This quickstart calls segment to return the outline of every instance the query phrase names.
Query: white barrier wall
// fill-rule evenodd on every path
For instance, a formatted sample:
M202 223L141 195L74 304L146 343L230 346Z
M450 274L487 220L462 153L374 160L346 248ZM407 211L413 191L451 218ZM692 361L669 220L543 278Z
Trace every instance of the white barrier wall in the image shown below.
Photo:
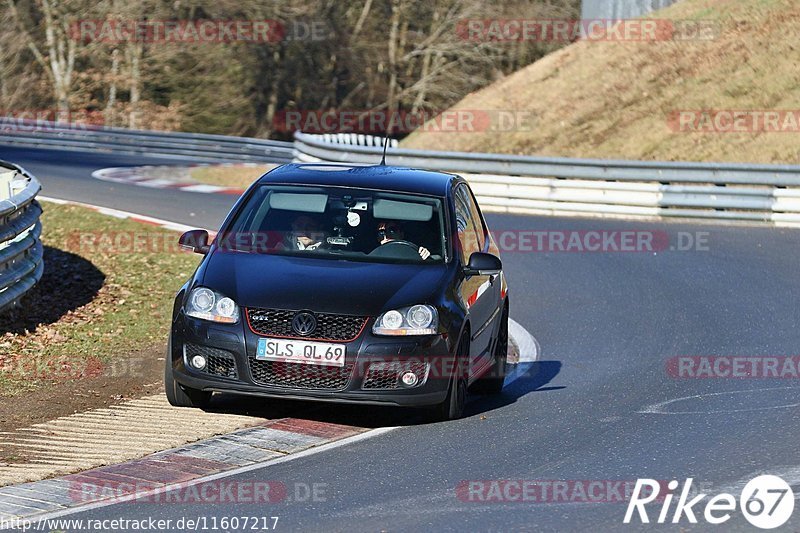
M613 19L615 20L640 17L654 11L667 7L678 0L583 0L582 9L582 19Z

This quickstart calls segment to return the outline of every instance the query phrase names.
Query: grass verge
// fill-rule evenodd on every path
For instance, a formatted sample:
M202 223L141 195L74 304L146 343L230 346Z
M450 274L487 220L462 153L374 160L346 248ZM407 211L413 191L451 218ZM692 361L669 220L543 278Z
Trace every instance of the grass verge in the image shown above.
M201 183L212 185L242 189L245 189L263 174L277 166L278 165L248 166L250 165L214 165L210 166L204 166L192 167L189 172L192 179Z
M153 350L155 345L164 346L170 320L173 296L199 262L199 256L176 250L177 233L132 221L106 216L82 207L46 203L42 217L45 252L45 273L42 280L27 298L21 308L0 319L0 397L16 396L50 384L92 378L109 373L132 354ZM53 398L53 402L70 400Z

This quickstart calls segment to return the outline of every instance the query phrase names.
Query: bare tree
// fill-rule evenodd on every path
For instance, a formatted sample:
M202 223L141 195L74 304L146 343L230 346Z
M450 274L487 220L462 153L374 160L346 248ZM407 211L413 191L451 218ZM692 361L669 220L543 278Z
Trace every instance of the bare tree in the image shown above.
M392 0L391 10L392 14L389 33L388 48L388 60L389 80L386 103L389 113L394 113L397 108L396 94L397 90L398 66L398 55L400 28L400 24L403 8L403 4L402 0Z
M351 2L328 0L285 0L277 3L260 0L33 0L0 0L0 101L1 105L56 107L63 112L72 108L102 109L108 124L124 123L130 127L184 127L192 130L253 135L275 135L273 120L281 110L372 110L428 112L447 108L471 92L534 61L560 44L528 42L476 42L465 39L458 29L465 20L503 18L577 18L580 0L506 0L497 3L478 0L359 0ZM291 34L280 42L186 43L150 43L128 38L121 41L78 40L70 32L72 22L86 18L112 23L151 20L269 20L283 23ZM291 30L323 20L329 35L320 39L292 39Z
M108 92L108 96L105 108L105 123L109 126L114 126L116 122L117 87L117 80L119 75L120 63L119 55L120 57L119 49L115 47L112 52L111 57L112 64L111 67L111 78Z
M70 108L70 100L76 56L77 40L71 37L68 16L59 0L37 0L36 4L43 14L43 19L40 30L44 35L44 48L40 47L40 39L36 39L26 27L21 18L14 0L7 0L8 7L19 29L35 59L47 74L51 82L54 96L59 113L69 114Z
M128 42L126 49L126 57L129 75L128 79L129 83L129 100L130 106L128 118L128 127L133 129L139 127L139 104L141 96L141 87L142 83L141 74L141 62L143 51L143 47L142 43L136 42Z

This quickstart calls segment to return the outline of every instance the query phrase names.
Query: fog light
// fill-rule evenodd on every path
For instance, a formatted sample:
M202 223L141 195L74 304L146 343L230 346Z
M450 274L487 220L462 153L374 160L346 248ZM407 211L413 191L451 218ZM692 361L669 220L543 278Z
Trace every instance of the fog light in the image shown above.
M205 368L207 363L206 358L201 355L195 355L191 360L191 364L195 369L201 370Z
M419 382L419 378L417 376L414 372L408 371L401 376L401 380L404 385L408 387L413 387Z

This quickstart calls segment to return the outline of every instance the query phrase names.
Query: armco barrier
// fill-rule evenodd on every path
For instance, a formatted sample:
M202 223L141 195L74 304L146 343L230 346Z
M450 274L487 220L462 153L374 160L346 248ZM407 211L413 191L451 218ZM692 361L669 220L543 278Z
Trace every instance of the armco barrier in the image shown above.
M491 210L537 214L562 214L631 217L674 217L774 223L781 225L800 225L800 166L683 162L660 162L517 156L511 155L398 149L395 144L388 152L388 164L455 172L468 179L481 205ZM381 158L381 138L354 134L316 135L297 132L295 136L295 161L319 161L375 165Z
M0 161L0 223L0 312L4 312L13 305L40 280L44 269L43 258L43 248L39 239L41 232L40 214L42 210L35 198L41 188L39 182L22 168L6 162Z
M108 153L189 159L198 162L250 162L285 163L292 160L292 143L253 138L201 134L110 128L53 122L16 120L11 124L0 124L0 145L6 145L63 150L104 152Z
M680 217L774 223L784 225L800 225L800 166L679 162L661 162L540 157L399 149L393 140L388 156L390 164L457 172L465 176L471 183L482 205L493 210L539 214L565 214L630 217ZM0 145L5 144L59 149L162 156L188 159L199 162L289 162L293 157L300 161L322 161L361 164L373 164L380 160L383 138L366 135L346 134L314 135L296 132L294 144L268 140L211 135L68 126L38 121L26 127L17 122L15 129L0 128Z

